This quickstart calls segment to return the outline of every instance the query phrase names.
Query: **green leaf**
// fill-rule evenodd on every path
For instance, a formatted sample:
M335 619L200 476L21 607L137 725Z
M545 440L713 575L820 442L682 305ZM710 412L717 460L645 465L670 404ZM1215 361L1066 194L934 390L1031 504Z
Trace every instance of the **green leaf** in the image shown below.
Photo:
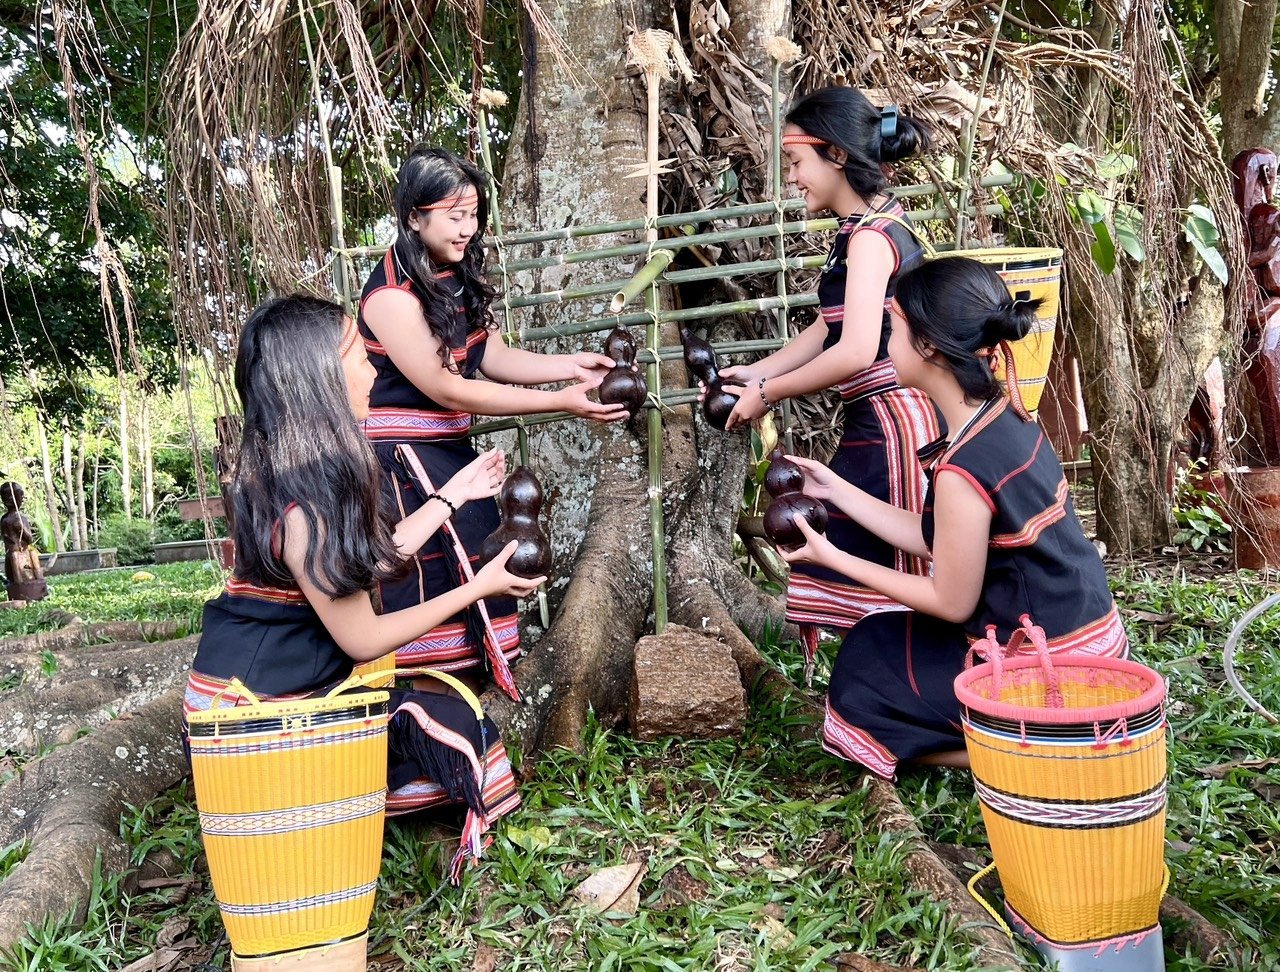
M1091 190L1085 190L1077 195L1076 202L1081 220L1087 224L1099 224L1105 220L1109 206L1106 200Z
M1108 153L1099 160L1097 168L1099 175L1108 180L1119 179L1133 172L1136 167L1136 159L1132 156L1121 153Z
M1114 272L1116 264L1116 255L1115 246L1105 222L1098 222L1092 226L1095 237L1095 241L1091 248L1091 254L1095 262L1102 271L1107 274Z
M1222 254L1215 246L1206 243L1194 236L1189 235L1189 239L1208 267L1224 286L1229 282L1229 273Z
M1117 205L1114 220L1117 244L1136 262L1144 262L1146 255L1142 239L1143 217L1141 211L1132 205L1122 203Z
M1188 207L1188 217L1184 225L1185 232L1190 240L1194 243L1198 241L1213 246L1219 241L1220 235L1214 214L1203 206L1193 205Z

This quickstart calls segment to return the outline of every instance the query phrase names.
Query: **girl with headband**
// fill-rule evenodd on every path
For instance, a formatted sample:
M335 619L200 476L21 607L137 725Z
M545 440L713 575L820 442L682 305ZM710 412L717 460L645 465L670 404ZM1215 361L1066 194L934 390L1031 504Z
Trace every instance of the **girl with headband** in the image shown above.
M724 386L740 399L729 419L729 427L754 420L783 399L837 388L844 403L842 433L832 464L837 473L881 501L919 513L925 481L915 452L939 433L935 410L920 392L900 386L887 353L889 329L887 307L899 276L921 262L924 251L904 223L905 211L888 190L889 165L928 149L927 129L891 107L877 109L856 89L830 86L798 99L786 115L781 147L789 163L788 181L799 189L810 213L834 212L841 222L818 285L821 311L812 324L780 350L752 364L725 368L722 375L744 382L742 387ZM902 609L896 600L819 565L801 564L792 571L787 588L786 619L800 624L810 671L817 644L817 627L846 629L871 612ZM827 535L839 549L889 568L925 574L926 561L895 549L866 528L832 510Z
M358 324L376 374L365 431L387 475L384 482L397 516L409 515L429 502L447 507L450 537L433 536L417 553L408 575L399 580L383 580L379 586L383 610L398 610L456 587L466 576L461 557L475 564L483 540L499 525L499 511L493 499L455 509L436 488L477 457L468 439L472 415L511 416L560 410L603 422L626 418L626 407L593 402L588 395L611 369L613 360L601 354L543 355L507 346L489 312L495 292L484 278L485 251L479 234L489 218L484 173L460 157L442 148L415 148L400 170L395 195L398 238L368 278L361 297ZM503 688L515 695L507 664L518 655L517 605L512 598L497 597L472 606L403 645L396 656L400 667L425 666L453 672L475 672L487 665ZM572 382L556 392L520 386Z
M864 618L850 630L837 656L829 686L823 734L825 748L890 779L902 760L968 766L953 682L962 669L969 644L994 635L1001 646L1028 623L1043 629L1050 651L1126 657L1128 643L1097 551L1085 536L1074 511L1064 471L1038 423L1016 408L992 372L1005 343L1023 337L1032 325L1038 301L1012 299L995 269L965 257L935 259L902 276L890 304L891 330L888 351L901 384L925 394L940 410L950 433L923 451L932 472L921 512L887 503L814 461L791 457L806 470L805 492L832 505L840 515L873 531L884 543L931 563L932 573L910 574L844 551L797 519L807 544L781 555L793 564L819 565L888 596L911 610L879 613Z
M380 467L358 424L368 413L368 394L375 377L354 324L338 304L303 295L269 299L250 314L240 339L234 376L245 419L231 492L237 564L222 594L205 605L201 635L184 698L184 714L253 701L232 684L233 678L265 702L322 694L350 676L356 663L382 657L483 597L529 594L543 578L522 579L504 569L515 541L468 583L401 611L375 614L369 592L379 580L392 577L445 519L445 505L435 503L395 522L384 517ZM520 804L511 767L496 727L461 699L392 688L388 733L387 812L392 815L446 803L466 807L463 841L451 871L456 879L465 860L479 856L488 826ZM486 501L498 492L503 473L503 454L495 450L477 458L442 485L441 493L454 506Z

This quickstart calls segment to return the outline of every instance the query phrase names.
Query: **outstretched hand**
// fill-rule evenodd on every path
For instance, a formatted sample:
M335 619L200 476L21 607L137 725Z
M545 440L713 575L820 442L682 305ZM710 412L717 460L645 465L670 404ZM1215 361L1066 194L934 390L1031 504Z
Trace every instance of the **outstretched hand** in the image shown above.
M457 507L468 501L495 496L500 490L505 475L505 453L500 449L492 449L483 453L453 476L441 491Z
M518 541L512 539L501 552L475 574L473 583L478 585L480 597L504 595L519 598L527 597L549 578L542 576L530 579L517 576L508 571L506 565L518 547Z
M630 414L624 404L605 404L591 399L588 394L598 387L603 380L603 376L582 379L576 384L568 387L559 392L562 409L580 417L605 422L623 420Z
M804 494L818 500L826 501L831 500L841 485L848 484L827 466L814 460L787 454L786 458L801 467L805 475Z
M569 356L573 363L573 380L581 381L591 379L603 379L615 366L613 359L603 354L586 351L575 353ZM631 371L637 370L633 364Z
M795 525L805 537L805 545L791 550L779 547L777 552L788 564L812 564L839 570L834 562L839 551L826 536L814 530L803 516L796 516Z

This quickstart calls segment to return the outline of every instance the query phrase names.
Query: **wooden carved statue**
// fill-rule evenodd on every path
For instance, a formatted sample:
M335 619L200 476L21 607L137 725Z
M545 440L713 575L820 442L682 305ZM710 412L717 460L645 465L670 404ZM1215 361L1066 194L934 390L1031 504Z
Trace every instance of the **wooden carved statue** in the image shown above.
M20 510L25 496L22 487L13 481L0 484L0 499L5 511L0 521L0 529L5 551L5 570L7 581L7 595L10 600L39 601L47 597L48 589L40 563L38 549L33 545L34 535L30 521Z
M738 401L736 397L724 391L725 383L741 384L738 382L727 382L719 376L720 361L710 343L692 333L682 323L679 327L679 335L684 351L684 358L687 368L707 387L703 403L703 412L709 424L721 431L725 429L729 416Z
M1262 426L1259 430L1262 450L1269 465L1280 465L1280 209L1272 202L1277 182L1277 156L1269 150L1260 148L1243 151L1232 161L1235 201L1241 210L1248 248L1248 263L1258 286L1246 323L1246 350L1251 360L1248 375L1258 401Z
M508 572L521 577L532 578L548 574L551 566L551 552L549 540L538 519L543 502L543 492L539 482L529 467L519 466L505 480L499 496L501 523L485 540L481 550L481 560L486 563L498 555L511 540L520 542L507 565Z
M629 416L634 417L646 400L648 391L645 379L633 369L637 351L635 340L629 331L619 326L614 328L607 337L604 346L604 353L614 360L613 369L606 375L599 388L599 400L606 404L622 404L626 406Z
M764 515L763 524L766 535L778 546L789 550L803 546L806 541L795 521L803 517L810 527L819 533L824 533L828 522L828 510L823 503L803 493L805 476L800 466L786 458L780 450L775 449L770 457L770 465L765 476L764 486L773 499Z

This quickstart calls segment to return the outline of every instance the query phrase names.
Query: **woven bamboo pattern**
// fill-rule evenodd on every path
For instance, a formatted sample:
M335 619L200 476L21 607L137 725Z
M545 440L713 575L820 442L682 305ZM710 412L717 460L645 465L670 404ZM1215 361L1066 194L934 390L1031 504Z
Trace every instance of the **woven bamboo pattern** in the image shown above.
M1052 354L1059 310L1062 250L1057 248L1018 248L999 247L956 251L937 255L964 256L992 266L999 272L1014 298L1042 299L1032 330L1024 338L1008 343L1012 351L1017 390L1026 411L1031 414L1036 411L1043 393ZM1003 365L996 373L1000 381L1005 382L1006 374Z
M1164 846L1166 767L1164 684L1158 673L1134 662L1081 655L1047 656L1021 657L976 666L958 676L955 686L962 708L966 744L993 855L1015 924L1025 925L1053 945L1124 941L1138 944L1156 928L1165 881Z
M395 677L395 652L390 652L378 658L365 662L359 663L354 666L353 675L361 677L364 684L372 688L388 688L394 685Z
M215 893L235 956L243 958L327 945L365 933L370 919L380 865L384 823L387 752L388 694L382 690L320 698L213 709L189 715L191 757L197 805Z

